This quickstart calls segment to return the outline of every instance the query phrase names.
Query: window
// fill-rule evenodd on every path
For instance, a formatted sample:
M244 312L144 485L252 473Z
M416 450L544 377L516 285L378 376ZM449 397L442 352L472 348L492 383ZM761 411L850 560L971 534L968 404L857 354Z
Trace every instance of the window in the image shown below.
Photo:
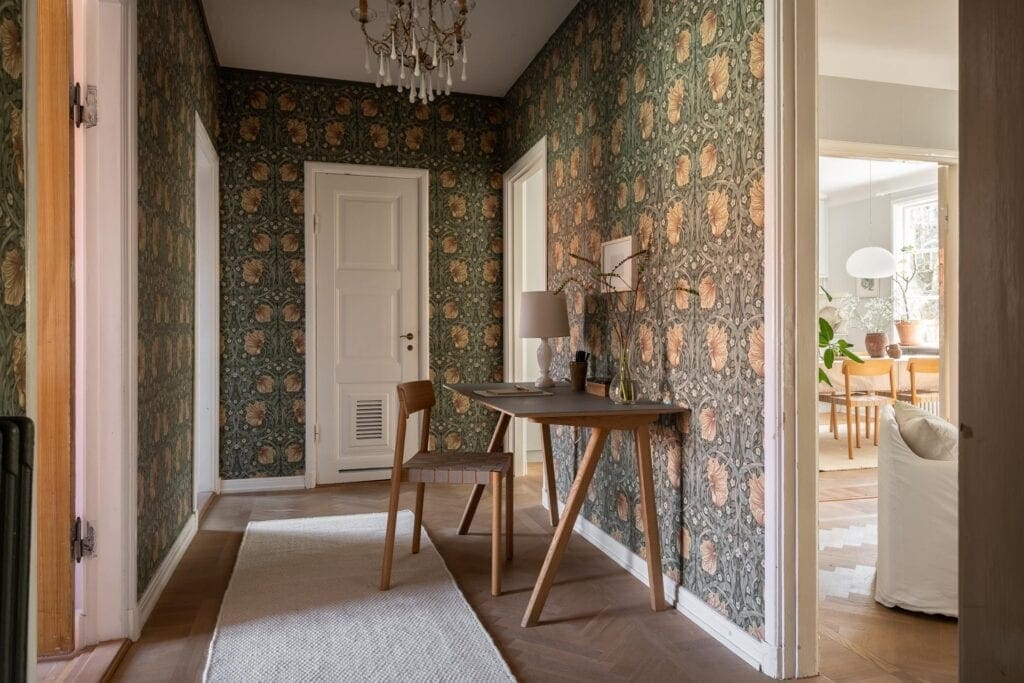
M893 202L893 250L897 260L897 272L893 279L893 307L895 320L919 320L923 322L924 343L937 345L939 340L940 300L940 267L938 202L937 195L931 194Z

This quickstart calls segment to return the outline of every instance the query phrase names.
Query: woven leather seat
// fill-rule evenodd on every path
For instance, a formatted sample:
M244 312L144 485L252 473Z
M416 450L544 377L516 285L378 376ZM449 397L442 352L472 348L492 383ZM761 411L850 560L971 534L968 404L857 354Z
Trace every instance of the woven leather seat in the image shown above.
M462 484L489 484L492 471L504 476L512 470L512 453L460 452L445 452L429 451L418 453L404 463L402 479L409 482Z

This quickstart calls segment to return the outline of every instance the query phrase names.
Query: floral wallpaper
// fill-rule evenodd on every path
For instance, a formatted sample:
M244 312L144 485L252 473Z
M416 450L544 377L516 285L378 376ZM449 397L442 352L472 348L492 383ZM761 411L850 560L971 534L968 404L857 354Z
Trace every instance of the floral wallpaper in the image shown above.
M583 0L507 95L509 163L544 135L548 136L550 285L558 285L567 273L585 274L570 252L597 259L601 241L631 234L652 251L651 292L680 284L699 290L699 296L677 295L642 300L642 322L633 354L645 397L672 401L691 407L693 427L683 434L672 425L659 425L653 433L663 570L734 622L762 639L764 618L763 327L764 188L763 135L763 4L738 0L639 0L625 4ZM585 517L638 554L645 555L633 439L614 432L583 508ZM570 285L571 336L558 345L555 366L566 363L572 351L584 347L594 354L600 374L614 373L616 357L605 322L619 304L608 295L593 297ZM582 453L586 437L564 427L555 432L558 491L564 498Z
M504 103L499 99L459 95L440 98L429 106L411 104L393 88L376 89L373 85L224 69L221 73L220 118L222 333L221 476L225 479L295 475L304 473L305 375L304 161L316 161L424 168L430 170L430 375L437 384L438 405L432 416L433 439L449 450L485 448L495 419L479 407L440 389L442 381L483 381L502 377L502 252L501 175L504 169Z
M0 146L3 150L0 156L0 415L24 415L26 407L26 339L25 161L22 120L23 110L23 75L22 0L0 0Z
M217 66L206 32L200 8L193 0L170 2L162 0L139 0L138 7L138 444L138 589L140 596L192 511L192 456L194 253L194 119L197 111L211 135L216 135Z

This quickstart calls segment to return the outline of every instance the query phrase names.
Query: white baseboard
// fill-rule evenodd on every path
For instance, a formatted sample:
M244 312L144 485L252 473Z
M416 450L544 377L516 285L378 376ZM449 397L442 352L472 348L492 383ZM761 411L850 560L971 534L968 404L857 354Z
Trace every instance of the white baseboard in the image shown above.
M245 479L233 479L221 480L220 494L278 491L305 489L307 484L304 475L281 477L261 477Z
M681 613L751 666L771 676L777 676L779 652L771 645L752 636L705 602L700 597L681 586L667 576L663 575L665 600ZM577 518L573 530L633 575L645 585L649 585L647 562L601 529L581 516ZM559 513L564 514L564 504L559 502ZM543 507L548 508L546 497L542 502Z
M193 513L189 518L146 588L135 609L129 612L130 631L132 640L138 640L141 631L179 562L198 531L198 517Z

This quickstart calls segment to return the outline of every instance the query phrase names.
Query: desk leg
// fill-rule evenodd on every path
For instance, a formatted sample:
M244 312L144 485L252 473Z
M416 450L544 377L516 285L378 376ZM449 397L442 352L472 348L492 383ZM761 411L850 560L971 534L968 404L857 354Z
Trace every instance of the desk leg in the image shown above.
M458 529L458 535L464 535L468 533L480 499L486 485L475 485L468 501ZM488 448L488 452L502 452L505 434L511 418L509 414L501 413Z
M643 425L635 430L634 435L636 441L642 512L646 544L650 594L652 611L660 611L665 608L660 543L660 535L656 509L650 435L649 426Z
M551 439L551 428L549 424L541 424L543 448L544 467L545 483L548 493L549 513L552 527L557 527L559 517L558 510L558 503L553 458L553 453Z
M553 583L559 564L573 532L573 528L607 439L608 429L596 426L592 431L585 454L569 494L564 511L559 522L533 591L521 625L527 627L536 625Z

